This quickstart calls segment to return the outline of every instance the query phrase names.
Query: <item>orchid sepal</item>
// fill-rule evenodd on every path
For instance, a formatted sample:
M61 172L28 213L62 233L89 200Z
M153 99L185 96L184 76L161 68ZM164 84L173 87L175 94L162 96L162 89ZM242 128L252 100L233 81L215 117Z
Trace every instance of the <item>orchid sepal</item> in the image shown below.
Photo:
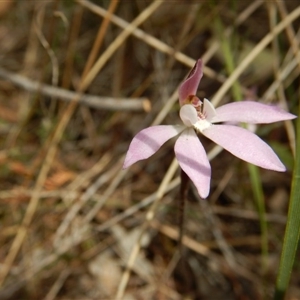
M141 131L135 136L131 142L125 158L124 164L123 165L123 169L127 168L139 160L143 160L148 158L158 151L161 146L166 142L173 137L177 135L185 129L185 127L181 125L157 125L159 126L154 126L146 128Z
M253 101L242 101L230 103L224 105L216 108L216 115L210 120L214 123L223 122L240 122L252 124L267 124L280 121L289 120L296 118L297 116L294 115L285 111L278 106L274 105L268 105L261 103Z

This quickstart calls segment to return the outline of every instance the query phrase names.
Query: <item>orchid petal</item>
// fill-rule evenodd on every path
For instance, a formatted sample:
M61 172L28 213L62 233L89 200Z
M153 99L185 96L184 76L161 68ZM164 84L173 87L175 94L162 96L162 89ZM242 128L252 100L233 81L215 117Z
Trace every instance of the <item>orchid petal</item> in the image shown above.
M201 79L203 75L202 66L202 62L200 58L195 64L193 68L190 72L186 80L183 81L183 82L179 88L179 99L180 105L186 104L183 102L191 95L196 95L197 89Z
M210 188L211 168L205 151L197 136L192 128L188 128L180 135L175 144L175 154L181 168L189 177L195 185L197 189L200 196L205 199L208 196Z
M190 127L192 126L198 121L197 112L194 106L190 104L185 104L187 105L183 105L180 110L180 117L182 121L186 126Z
M203 109L204 115L205 115L207 120L209 121L214 117L216 116L216 111L213 105L209 100L205 98L203 102Z
M139 132L132 140L126 155L125 161L124 162L123 169L127 168L136 162L140 160L146 159L154 154L164 143L184 130L185 126L160 125L156 126L149 127Z
M250 101L243 101L239 102L235 102L224 105L216 108L217 115L211 119L211 123L222 122L242 122L256 124L265 124L279 121L288 120L296 118L296 116L285 111L277 106L263 104L258 102Z
M241 159L263 168L282 172L286 170L285 166L281 162L273 150L261 139L253 133L243 128L235 126L229 125L213 125L201 132L207 137L224 148L225 149Z

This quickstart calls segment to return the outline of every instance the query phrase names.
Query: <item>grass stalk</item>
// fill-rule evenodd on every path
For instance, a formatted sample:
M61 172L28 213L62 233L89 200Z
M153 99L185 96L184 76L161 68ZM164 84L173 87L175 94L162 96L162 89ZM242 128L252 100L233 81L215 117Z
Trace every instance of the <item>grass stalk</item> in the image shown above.
M300 217L299 219L300 211L300 151L299 153L300 145L300 121L299 116L297 120L296 151L296 157L294 169L289 206L287 224L284 238L282 251L281 256L279 269L276 282L276 286L274 298L275 300L279 300L284 299L285 294L288 288L293 267L294 263L299 240L300 232ZM300 112L300 105L299 107L299 114Z

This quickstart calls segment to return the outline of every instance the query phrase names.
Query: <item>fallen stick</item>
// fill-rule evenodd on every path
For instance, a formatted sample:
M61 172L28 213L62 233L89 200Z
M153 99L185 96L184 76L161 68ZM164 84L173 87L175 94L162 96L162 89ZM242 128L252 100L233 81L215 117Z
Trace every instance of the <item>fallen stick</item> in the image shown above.
M150 101L146 98L124 98L102 97L92 95L82 94L79 100L79 104L82 104L92 108L109 110L114 111L145 111L147 112L151 110L151 105ZM21 75L12 73L1 68L0 69L0 78L7 80L11 82L15 85L24 89L30 92L40 93L46 96L53 97L68 102L72 100L79 95L75 92L60 88L38 82Z

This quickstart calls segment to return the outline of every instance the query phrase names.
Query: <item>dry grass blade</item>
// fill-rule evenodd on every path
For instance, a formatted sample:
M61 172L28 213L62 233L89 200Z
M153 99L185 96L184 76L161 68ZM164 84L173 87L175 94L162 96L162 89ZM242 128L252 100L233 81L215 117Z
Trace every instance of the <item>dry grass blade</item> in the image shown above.
M54 300L56 297L59 291L63 285L65 281L70 274L70 271L67 269L66 269L62 271L56 281L47 294L44 299L45 300Z
M118 223L128 217L132 215L143 208L149 205L155 201L157 197L155 192L154 194L150 195L144 199L142 200L137 204L130 207L122 213L117 215L106 222L97 227L98 232L99 231L103 231L108 229L112 226ZM179 176L170 182L165 191L167 193L179 185L180 181L180 180Z
M271 101L280 85L291 75L293 80L294 79L299 75L300 71L298 71L294 72L297 67L298 63L296 58L293 58L286 66L281 68L277 70L277 75L278 73L276 80L271 84L262 97L267 103Z
M51 60L52 72L52 86L56 87L58 84L59 74L59 70L58 61L56 56L53 50L42 32L41 25L41 19L44 19L45 9L45 5L46 7L47 3L43 3L37 14L35 28L38 37L41 43L45 49Z
M49 172L57 150L57 146L61 139L63 133L77 105L79 98L80 97L76 96L66 109L63 114L61 119L57 126L52 139L51 144L45 158L45 161L42 166L37 179L35 186L33 195L30 201L28 206L20 228L13 242L9 252L5 259L3 268L1 269L0 276L0 285L1 287L21 247L27 234L27 230L32 220L37 208L39 201L39 197L42 190L42 187L46 179ZM79 88L82 93L88 86L88 84L82 85L82 81Z
M257 0L245 8L245 10L240 13L235 20L234 25L226 29L224 33L227 37L231 37L230 36L234 30L234 26L237 26L241 24L250 17L250 15L256 11L263 3L262 1L258 0ZM210 60L220 47L220 43L217 39L203 55L202 58L204 62L206 62Z
M99 72L115 52L129 36L133 33L134 29L148 19L154 12L154 11L164 2L160 0L156 0L148 7L128 26L124 30L115 40L105 51L99 58L85 77L80 87L80 90L85 90L87 86L89 86ZM85 1L78 1L79 3L83 3Z
M157 191L156 198L150 208L147 212L145 219L145 221L141 227L139 237L131 252L124 272L120 282L116 296L116 299L122 299L129 279L131 270L135 260L139 252L141 245L141 241L144 233L150 224L154 217L155 212L158 206L159 201L164 194L168 184L171 180L174 174L178 167L178 163L176 159L174 159L162 181L160 186Z
M14 261L27 234L27 230L32 220L38 205L42 188L46 180L48 173L50 169L57 150L57 145L60 140L66 126L72 114L75 109L75 105L73 101L70 105L66 111L57 127L56 131L44 162L38 177L36 183L34 190L21 225L15 238L8 254L5 259L3 268L1 269L0 278L0 286L2 285Z
M105 173L101 174L97 180L94 183L90 184L86 191L80 196L77 202L72 205L57 230L53 240L54 247L58 249L60 248L62 238L65 233L75 217L80 210L83 206L96 192L102 185L111 180L118 170L118 169L114 168ZM100 160L92 169L93 172L89 172L87 175L89 176L80 176L79 180L76 180L76 183L70 184L70 191L74 193L74 189L78 190L82 187L78 181L85 183L90 175L95 176L95 172L100 174L110 161L112 159L108 155L104 155Z
M297 43L297 40L296 35L292 26L290 25L292 24L288 24L286 28L286 32L294 55L297 60L298 64L298 68L300 69L300 60L299 43ZM278 7L283 20L287 19L289 16L286 8L284 2L279 1L277 0L276 3Z
M171 56L174 56L175 59L189 67L193 67L196 61L183 53L174 49L165 43L142 30L138 28L134 27L129 23L122 19L114 15L111 16L111 21L117 25L124 29L129 28L132 30L131 34L158 50ZM101 7L97 6L91 2L86 0L76 0L81 4L97 14L102 15L100 16L106 17L110 13ZM204 66L204 73L208 76L221 82L224 82L226 78L222 75L217 73L209 67Z
M108 9L108 13L105 18L103 23L100 27L91 52L87 62L84 69L82 77L84 78L92 67L96 60L97 55L102 44L109 24L111 20L111 17L113 13L117 7L119 0L112 0Z
M224 83L214 96L211 102L216 106L218 105L222 98L225 94L231 87L236 80L255 58L273 39L277 35L281 32L300 16L300 6L292 12L274 28L273 32L267 34L253 49L249 54L240 64Z

